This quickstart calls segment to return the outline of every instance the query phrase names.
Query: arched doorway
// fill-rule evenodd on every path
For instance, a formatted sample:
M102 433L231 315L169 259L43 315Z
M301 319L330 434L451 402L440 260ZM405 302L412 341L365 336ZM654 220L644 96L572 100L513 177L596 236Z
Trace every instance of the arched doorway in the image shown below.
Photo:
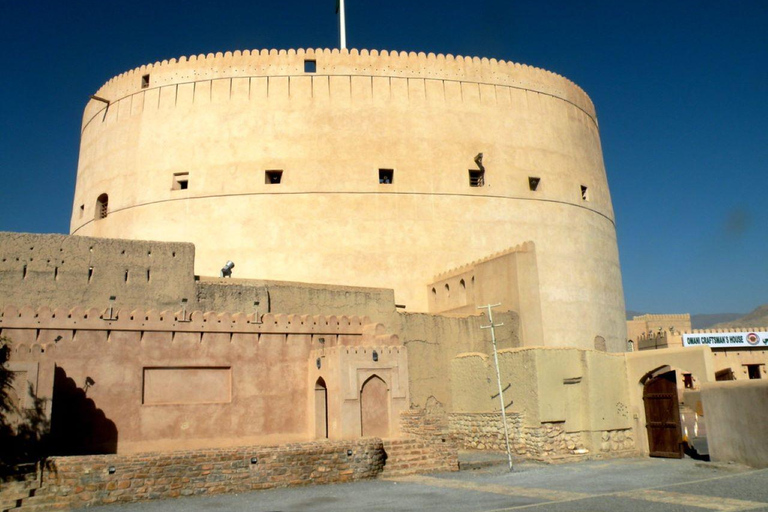
M361 435L364 437L387 437L389 434L389 390L387 385L378 375L374 375L365 381L360 392L361 422Z
M315 387L315 438L321 439L328 438L328 406L327 387L324 380L321 376L316 382Z
M646 419L646 428L648 437L650 457L683 458L683 442L681 428L676 375L676 371L668 371L655 375L645 382L643 390L643 397Z

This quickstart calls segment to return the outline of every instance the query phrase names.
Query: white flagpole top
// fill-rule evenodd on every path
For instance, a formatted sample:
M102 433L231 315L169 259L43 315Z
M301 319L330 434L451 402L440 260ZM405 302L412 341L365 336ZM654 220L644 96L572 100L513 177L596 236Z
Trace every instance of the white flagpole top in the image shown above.
M339 0L340 32L340 49L346 49L346 40L345 17L345 0Z

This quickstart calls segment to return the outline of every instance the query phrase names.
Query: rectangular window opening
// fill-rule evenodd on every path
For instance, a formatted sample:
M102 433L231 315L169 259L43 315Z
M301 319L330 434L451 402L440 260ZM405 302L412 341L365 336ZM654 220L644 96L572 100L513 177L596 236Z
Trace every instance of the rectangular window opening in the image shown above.
M587 201L589 200L588 189L588 187L583 185L581 185L581 196L582 200Z
M92 280L94 272L94 269L91 265L88 270L88 282L90 283Z
M127 269L124 274L124 282L126 282L127 283L129 279L129 272Z
M265 173L265 184L279 184L281 183L283 171L281 170L266 170Z
M393 169L379 169L379 184L389 184L393 183L393 179L394 171Z
M304 72L307 73L316 73L317 66L316 61L317 60L309 59L305 59L304 62Z
M689 389L693 389L693 379L692 374L688 373L683 373L684 388Z
M475 170L469 169L469 185L472 187L480 187L484 186L484 170Z
M529 184L529 189L532 191L537 191L538 187L540 183L540 178L538 177L530 177L528 178Z
M23 279L26 279L27 277L27 264L23 265Z
M58 271L59 269L57 265L54 269L54 280L58 280Z
M82 218L84 214L84 204L81 204L80 207L80 218Z
M142 76L141 81L141 88L144 89L148 88L150 84L150 74L146 74Z
M189 172L183 173L175 173L173 177L172 190L187 190L189 186Z
M147 269L146 274L147 283L148 282L150 282L151 274L151 273L150 269Z
M761 373L760 364L749 364L744 366L746 366L749 379L761 379Z

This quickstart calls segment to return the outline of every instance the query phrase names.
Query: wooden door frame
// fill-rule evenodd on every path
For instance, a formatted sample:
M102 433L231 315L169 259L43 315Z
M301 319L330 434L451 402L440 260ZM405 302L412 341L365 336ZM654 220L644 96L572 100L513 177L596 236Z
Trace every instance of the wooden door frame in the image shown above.
M646 419L646 430L648 441L649 455L653 457L678 458L682 458L684 454L684 449L682 435L682 429L680 420L679 403L677 392L677 372L667 367L656 372L643 383L643 394L642 396ZM664 451L654 450L652 428L674 428L674 436L677 440L677 449L673 451ZM670 399L672 403L672 407L670 413L670 417L664 419L664 421L651 421L650 412L648 405L649 400L654 399ZM672 387L671 391L649 393L648 388L654 383L659 381L666 381L671 383Z

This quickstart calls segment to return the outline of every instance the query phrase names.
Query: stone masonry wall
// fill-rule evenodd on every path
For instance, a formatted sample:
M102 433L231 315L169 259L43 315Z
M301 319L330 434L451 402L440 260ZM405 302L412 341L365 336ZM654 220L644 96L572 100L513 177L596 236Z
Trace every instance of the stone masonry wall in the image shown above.
M617 452L630 450L634 450L636 448L635 439L632 429L623 429L619 430L603 431L601 434L601 440L600 451L604 453Z
M496 451L506 451L504 431L501 415L497 413L453 413L449 415L451 431L456 438L458 445L465 449ZM526 437L521 414L513 413L508 413L506 418L512 452L523 456L527 451Z
M635 449L634 435L631 429L623 429L599 432L601 441L599 446L590 446L590 432L566 432L564 422L555 422L543 423L538 427L524 427L523 414L507 413L507 422L512 452L519 456L540 460L574 453L575 450L587 449L593 453L612 454L625 453ZM460 448L473 450L506 451L503 426L500 413L453 413L448 415L451 433Z
M261 446L163 453L150 453L125 456L113 455L58 457L50 460L50 468L44 472L42 484L33 497L24 499L21 511L43 505L50 509L122 503L187 496L238 492L277 487L345 482L376 477L384 466L383 442L375 437L353 441L328 441L272 446Z
M421 456L411 464L412 468L429 468L433 470L448 471L454 471L458 469L458 451L460 447L450 429L447 415L441 405L432 401L428 401L427 406L422 408L413 408L401 414L400 419L400 427L403 434L412 438L411 442L418 445L413 447L421 451L416 453Z

